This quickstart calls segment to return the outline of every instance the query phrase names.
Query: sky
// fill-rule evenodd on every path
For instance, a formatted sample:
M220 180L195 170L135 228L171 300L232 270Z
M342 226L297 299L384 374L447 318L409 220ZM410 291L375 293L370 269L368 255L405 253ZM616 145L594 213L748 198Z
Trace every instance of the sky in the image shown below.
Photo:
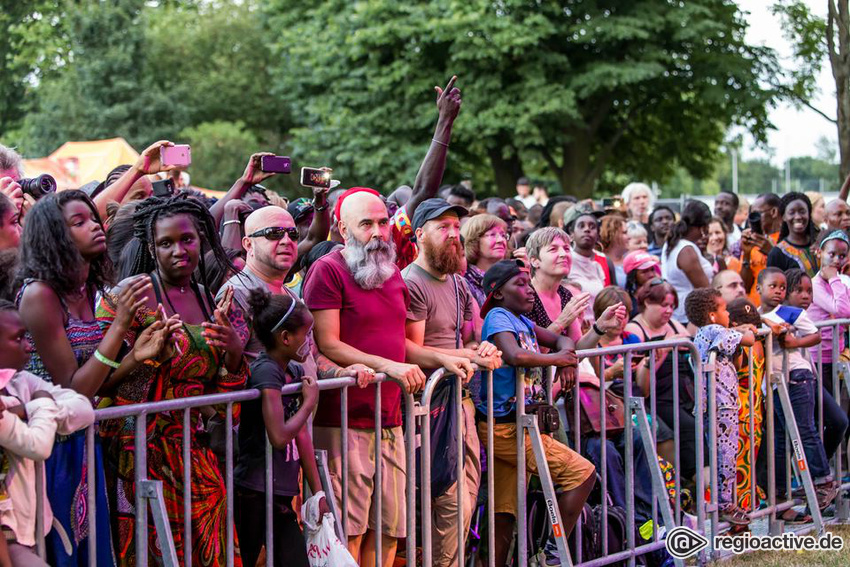
M775 166L781 166L788 157L805 156L815 156L815 142L824 135L835 143L837 155L837 134L835 125L831 123L811 109L804 107L796 108L786 104L772 110L770 118L777 130L769 132L769 145L773 151L772 161ZM746 16L749 24L747 35L747 43L772 47L783 59L783 64L790 67L791 45L783 33L779 17L773 15L769 9L774 0L738 0L738 4L742 11L750 13ZM828 61L825 60L817 81L820 91L812 104L829 116L835 116L835 88ZM769 157L765 151L753 148L752 137L745 135L744 158ZM816 15L826 16L827 0L804 0Z

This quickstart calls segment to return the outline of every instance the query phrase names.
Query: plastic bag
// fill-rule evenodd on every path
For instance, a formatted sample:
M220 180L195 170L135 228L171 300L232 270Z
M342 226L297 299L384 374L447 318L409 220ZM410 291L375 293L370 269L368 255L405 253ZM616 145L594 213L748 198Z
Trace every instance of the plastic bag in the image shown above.
M307 548L308 559L310 567L358 567L352 556L336 535L334 517L330 514L325 514L319 521L319 503L324 494L321 490L304 503L301 510Z

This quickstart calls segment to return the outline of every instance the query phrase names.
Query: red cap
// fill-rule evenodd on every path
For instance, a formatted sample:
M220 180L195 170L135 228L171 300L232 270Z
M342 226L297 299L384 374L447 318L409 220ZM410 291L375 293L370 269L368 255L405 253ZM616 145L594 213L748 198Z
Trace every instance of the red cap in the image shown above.
M623 268L626 274L631 272L636 269L644 270L642 269L654 268L658 275L661 275L660 264L658 258L643 250L637 250L631 252L626 255L623 261Z
M337 220L340 220L340 213L343 201L349 196L356 193L361 192L367 192L372 194L380 198L380 193L374 189L363 187L354 187L347 190L338 198L334 211L334 215Z

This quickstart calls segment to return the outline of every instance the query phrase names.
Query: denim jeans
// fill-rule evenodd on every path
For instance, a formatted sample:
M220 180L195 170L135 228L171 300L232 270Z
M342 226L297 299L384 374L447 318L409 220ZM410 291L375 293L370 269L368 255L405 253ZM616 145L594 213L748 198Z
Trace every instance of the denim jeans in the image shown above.
M791 404L809 470L814 481L828 477L830 470L823 443L820 438L815 418L816 392L817 382L810 370L791 370L789 378L788 389ZM786 433L785 418L778 391L774 391L775 417L775 438L776 480L777 492L781 494L785 492L786 480L786 471L785 462L786 448L785 437Z

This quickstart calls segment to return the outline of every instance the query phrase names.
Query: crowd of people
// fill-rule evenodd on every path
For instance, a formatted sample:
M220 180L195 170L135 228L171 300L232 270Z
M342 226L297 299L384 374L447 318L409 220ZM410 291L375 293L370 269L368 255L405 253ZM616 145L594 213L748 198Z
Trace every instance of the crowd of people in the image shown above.
M540 412L548 400L544 367L555 368L554 400L588 384L622 396L626 387L646 397L655 392L658 455L648 456L635 436L635 513L641 525L652 522L651 458L681 477L683 501L695 501L695 478L706 464L697 460L697 400L715 401L718 451L718 496L723 520L744 527L761 502L751 500L753 476L763 494L766 452L761 450L766 395L763 323L773 330L773 352L788 356L790 399L818 496L810 505L827 510L839 490L828 463L848 433L848 415L832 392L832 343L844 355L844 334L816 329L814 322L850 317L850 279L844 274L850 249L849 182L836 200L816 209L804 193L761 194L750 206L733 193L718 194L714 209L692 199L679 211L655 203L650 186L632 182L618 198L598 203L549 194L545 184L519 179L515 198L477 198L470 183L442 184L452 130L463 101L454 79L437 92L437 126L413 185L385 195L371 188L312 188L312 198L288 202L260 185L275 173L262 171L263 152L250 156L244 173L220 200L210 200L187 184L188 176L161 161L162 140L145 149L135 164L118 167L102 182L37 198L22 189L20 155L0 145L0 444L2 459L0 565L45 565L135 565L136 545L147 545L152 558L163 555L152 520L146 542L136 542L135 416L98 423L94 471L87 467L85 429L95 421L93 409L256 388L261 397L234 407L236 564L255 566L264 549L266 435L273 446L274 565L309 564L297 513L302 478L314 494L322 490L313 448L326 449L333 493L320 502L320 511L341 510L343 446L348 459L347 547L358 564L391 566L407 533L405 487L407 476L401 391L420 392L431 373L443 368L458 379L445 379L434 393L433 406L451 417L432 420L432 532L434 565L457 564L458 457L463 456L463 517L467 528L479 509L486 467L495 469L495 550L497 566L508 561L517 513L516 402L519 394ZM191 411L191 448L184 452L182 412L157 412L146 421L147 478L161 480L177 558L203 566L226 565L227 507L221 440L228 421L221 406ZM590 431L577 446L563 431L546 431L542 440L566 534L573 530L604 466L612 504L626 506L623 429L606 436L608 459L602 460L603 439ZM575 351L675 338L692 339L704 362L717 353L716 391L697 390L693 365L685 350L660 349L629 358L615 354L579 361ZM44 466L46 562L36 555L35 469ZM348 393L348 437L342 440L341 391L319 391L319 380L349 376L358 382ZM487 432L487 386L481 373L492 369L495 451L489 462L481 456ZM785 493L785 418L776 400L777 488ZM191 484L191 551L183 537L184 485ZM392 379L381 387L380 431L376 431L375 377L379 373ZM819 394L811 353L820 343L824 382ZM175 178L176 193L154 195L152 180ZM95 476L97 516L87 510L89 474ZM539 470L530 444L526 444L527 474ZM462 412L454 416L455 388L463 388ZM783 519L804 523L807 514L790 509ZM374 524L377 492L381 493L382 525ZM301 384L300 396L282 395L286 384ZM517 372L525 376L525 392L516 392ZM86 538L96 521L96 549ZM191 478L184 478L185 455L191 459ZM464 447L452 445L460 429Z

